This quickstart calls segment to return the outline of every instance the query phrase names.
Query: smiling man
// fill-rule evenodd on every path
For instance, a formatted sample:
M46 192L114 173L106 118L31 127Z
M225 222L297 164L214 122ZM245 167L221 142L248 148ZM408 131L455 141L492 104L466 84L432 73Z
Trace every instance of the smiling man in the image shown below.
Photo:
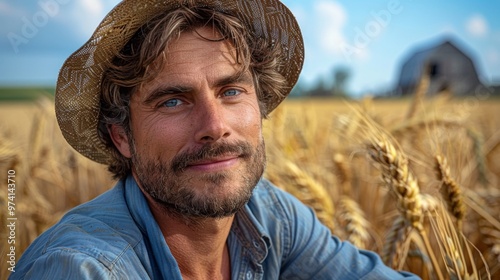
M111 124L111 136L115 145L123 156L131 158L133 175L148 199L154 213L161 217L163 209L183 220L207 217L219 218L230 216L243 207L250 197L264 170L264 144L261 133L261 117L257 96L250 71L237 62L234 47L226 40L217 40L222 37L215 28L200 27L184 32L165 49L165 63L152 81L144 85L132 95L130 105L130 129L133 133L126 134L122 125Z
M358 249L337 239L315 216L312 210L262 178L265 166L265 148L262 133L262 121L288 94L297 80L303 61L303 43L299 27L290 11L277 0L241 0L139 1L125 0L110 12L87 43L68 58L61 70L56 92L56 113L61 130L69 143L82 154L93 160L105 164L119 181L114 188L95 199L71 210L55 225L43 234L25 251L11 279L379 279L414 278L411 274L395 271L385 266L376 254Z

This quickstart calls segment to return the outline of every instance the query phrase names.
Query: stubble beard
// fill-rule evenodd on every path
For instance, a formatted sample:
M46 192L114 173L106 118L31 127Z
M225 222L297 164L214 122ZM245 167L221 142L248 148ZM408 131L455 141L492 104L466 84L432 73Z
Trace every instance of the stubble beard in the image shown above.
M234 214L246 204L250 198L253 190L264 172L266 160L264 139L260 139L259 143L255 148L247 142L208 144L195 151L183 153L178 155L168 162L159 159L143 157L142 154L136 152L136 148L132 139L131 143L132 150L132 163L138 182L145 192L168 213L177 216L186 221L191 221L201 218L219 218L228 217ZM186 175L185 170L191 162L212 158L227 154L237 154L241 163L237 169L205 174L195 177ZM230 191L223 188L233 188Z

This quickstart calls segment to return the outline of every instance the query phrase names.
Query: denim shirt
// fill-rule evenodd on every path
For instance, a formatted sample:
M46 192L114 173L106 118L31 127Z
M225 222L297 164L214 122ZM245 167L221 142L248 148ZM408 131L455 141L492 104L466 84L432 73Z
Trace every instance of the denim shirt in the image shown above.
M145 198L131 175L125 180L119 181L114 188L96 198L69 211L60 221L37 238L24 253L8 279L182 279L179 268L166 243L161 231L152 214ZM403 278L418 279L418 277L408 273L395 271L385 266L375 253L357 249L348 242L342 242L331 234L328 228L320 223L310 208L304 205L292 196L278 189L263 178L256 187L250 200L244 208L237 213L227 240L230 255L232 279L399 279Z

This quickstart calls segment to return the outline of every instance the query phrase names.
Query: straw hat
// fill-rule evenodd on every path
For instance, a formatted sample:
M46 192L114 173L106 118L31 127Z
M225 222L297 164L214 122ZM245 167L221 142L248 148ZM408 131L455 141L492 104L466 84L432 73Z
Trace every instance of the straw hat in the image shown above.
M100 88L103 73L116 54L121 50L137 30L149 20L161 13L166 13L181 6L185 3L196 3L204 7L211 7L215 10L237 16L256 38L262 38L271 44L278 42L282 47L285 54L281 59L284 66L279 70L286 79L290 90L295 85L302 67L304 56L304 49L301 32L294 17L287 7L277 0L125 0L118 4L101 22L89 40L66 60L61 69L58 78L55 99L56 116L62 133L69 144L81 154L99 163L107 164L111 161L110 151L98 135L98 120L100 108ZM270 113L289 93L284 96L275 96L267 104Z

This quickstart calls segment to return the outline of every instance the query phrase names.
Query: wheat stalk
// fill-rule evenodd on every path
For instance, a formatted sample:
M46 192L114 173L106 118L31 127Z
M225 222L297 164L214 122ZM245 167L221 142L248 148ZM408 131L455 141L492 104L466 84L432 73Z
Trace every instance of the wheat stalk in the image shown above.
M463 203L462 194L461 188L453 179L450 174L450 170L447 159L440 155L436 155L435 158L435 169L437 173L438 178L441 182L441 193L447 205L449 210L457 220L458 228L462 228L462 221L465 215L465 207Z
M333 231L335 227L334 222L335 211L333 202L326 189L294 163L290 161L285 161L283 165L284 169L279 176L283 178L283 183L286 187L285 189L304 203L312 207L321 221Z
M439 268L438 262L433 253L432 247L430 243L423 225L423 213L421 205L420 189L414 175L409 171L407 158L402 152L397 150L391 142L382 134L378 138L372 140L368 147L371 158L381 166L382 176L384 183L388 186L391 191L397 198L397 207L399 211L408 224L417 231L430 258L438 279L444 279Z
M481 219L479 222L479 229L482 234L484 243L489 247L488 256L489 261L490 265L490 273L494 274L495 273L500 270L500 231L491 226L486 220Z
M421 75L419 83L414 94L414 96L411 104L408 110L407 114L406 119L410 119L413 117L417 110L418 104L420 104L425 96L429 88L430 82L430 76L428 70L424 71L423 71L422 75Z
M421 118L408 120L401 123L398 123L391 128L390 133L396 136L403 134L407 135L412 132L415 133L423 129L441 128L454 129L459 129L464 128L464 124L460 121L455 119L446 119L434 116L431 118Z
M456 229L450 216L443 207L441 207L435 211L434 218L430 218L430 223L433 229L447 272L450 279L482 279L478 272L469 246L462 233ZM488 271L486 279L490 279ZM469 260L470 267L467 266Z
M342 196L339 201L338 205L339 211L338 216L341 224L346 232L347 238L351 243L360 248L366 248L366 245L369 240L369 232L368 234L369 222L365 218L363 212L356 201L346 196Z
M431 195L427 194L420 194L421 202L421 206L423 211L427 213L432 213L437 210L440 204L440 201L435 197Z
M351 189L349 186L349 182L352 182L352 174L350 169L348 165L345 160L345 157L340 153L336 153L333 158L333 162L335 167L336 167L337 172L336 173L336 177L339 181L339 185L341 186L342 194L346 195L350 193Z
M380 164L383 181L397 198L397 208L410 225L418 230L423 230L423 218L418 184L413 175L408 168L408 161L404 155L396 150L396 148L384 137L380 137L383 139L373 141L369 144L368 149L372 159Z
M407 226L406 220L401 216L397 216L392 225L388 231L381 254L381 257L384 263L389 266L394 268L405 258L408 253L410 242L409 236L412 228Z
M483 186L487 186L490 182L489 175L489 171L487 167L486 160L486 155L483 151L484 142L483 137L479 132L472 128L467 127L466 132L470 139L472 139L473 147L473 154L476 160L476 165L479 177L479 181Z

